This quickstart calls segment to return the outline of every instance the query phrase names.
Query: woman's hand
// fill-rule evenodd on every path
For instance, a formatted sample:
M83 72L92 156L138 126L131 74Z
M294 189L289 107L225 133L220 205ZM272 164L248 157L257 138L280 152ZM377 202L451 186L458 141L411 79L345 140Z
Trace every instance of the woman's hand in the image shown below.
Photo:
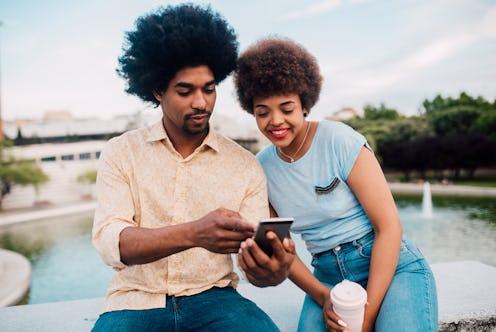
M323 316L325 325L328 331L335 332L341 332L348 331L346 323L333 311L330 296L324 300L323 311Z

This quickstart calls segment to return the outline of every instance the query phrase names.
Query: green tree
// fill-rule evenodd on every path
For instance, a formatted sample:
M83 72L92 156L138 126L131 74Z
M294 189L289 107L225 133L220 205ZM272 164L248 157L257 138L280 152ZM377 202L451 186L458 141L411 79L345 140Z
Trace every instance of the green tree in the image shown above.
M470 132L472 127L476 124L478 119L481 115L481 110L473 107L474 106L455 106L444 110L433 113L428 116L428 121L438 136L443 136L451 134L466 134Z
M32 185L38 191L39 186L49 180L49 178L36 163L35 160L27 159L19 159L7 154L8 147L12 145L9 141L3 139L0 143L0 210L2 207L3 198L11 192L12 188L15 184L23 186Z
M469 132L476 134L481 134L487 136L492 139L496 141L496 105L491 109L484 111L472 125Z
M93 169L92 170L88 170L80 174L77 178L77 182L86 185L87 191L86 193L82 195L83 200L84 199L92 199L93 197L92 187L96 182L97 174L97 170Z
M488 109L495 106L480 96L476 98L471 97L466 92L462 92L458 98L454 98L450 97L444 98L440 95L437 95L432 101L428 100L424 100L423 105L425 112L428 115L454 107L458 107L462 106L475 108L480 109Z
M390 108L386 107L384 103L381 103L379 107L374 106L369 104L364 107L364 119L372 121L377 120L397 120L403 117L397 110Z
M408 143L423 137L433 136L433 132L427 123L424 116L419 116L405 117L393 109L388 109L382 103L379 108L369 105L365 107L365 114L364 118L353 118L345 122L366 137L369 143L374 150L379 161L384 168L398 169L402 171L407 179L414 168L410 151L400 151L408 147Z
M426 99L423 103L426 119L438 136L464 134L472 133L473 134L482 134L487 135L492 133L490 129L494 129L495 121L496 104L488 101L481 97L474 98L463 92L456 98L449 97L444 98L438 94L432 101Z
M87 184L92 184L96 183L97 171L95 170L89 170L82 173L77 177L77 181L78 183Z
M495 163L496 147L496 101L492 103L479 96L475 98L463 92L457 98L437 96L431 101L426 99L423 103L426 119L435 132L437 141L432 146L437 146L436 156L442 156L435 166L439 169L452 169L455 178L459 177L461 170L465 170L470 178L474 174L476 169L482 166L492 167Z

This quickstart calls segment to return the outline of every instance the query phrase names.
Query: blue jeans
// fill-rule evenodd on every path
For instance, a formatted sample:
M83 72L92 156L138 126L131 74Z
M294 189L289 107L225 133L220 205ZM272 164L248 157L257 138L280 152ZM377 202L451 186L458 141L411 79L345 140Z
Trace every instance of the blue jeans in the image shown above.
M232 287L213 288L196 295L179 297L167 296L165 308L161 308L142 310L126 310L106 312L100 316L92 330L105 332L114 331L144 332L161 331L223 331L279 331L274 322L255 304L242 296Z
M386 332L417 331L421 332L438 331L438 315L437 296L434 277L428 264L418 249L407 240L402 240L399 261L392 281L381 306L375 325L375 332ZM336 247L321 254L314 255L311 263L314 268L314 275L322 282L331 288L344 279L350 280L359 283L366 289L368 279L371 253L374 240L374 233L372 232L362 238ZM326 331L322 315L322 308L307 295L304 302L300 317L298 331L305 332L312 331Z

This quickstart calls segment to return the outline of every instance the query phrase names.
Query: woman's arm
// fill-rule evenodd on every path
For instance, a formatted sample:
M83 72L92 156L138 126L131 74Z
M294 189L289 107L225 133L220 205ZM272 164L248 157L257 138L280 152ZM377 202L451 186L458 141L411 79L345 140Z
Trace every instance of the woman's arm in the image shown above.
M347 182L362 206L368 217L374 229L375 237L372 251L369 274L367 289L368 301L365 312L363 331L373 331L375 321L386 292L393 277L398 262L402 233L402 229L397 209L393 197L378 161L370 150L363 147L348 177Z
M297 255L289 271L289 278L300 288L304 291L318 304L323 308L323 316L325 325L329 331L345 331L346 327L343 321L341 321L339 316L336 315L332 309L332 305L330 299L330 289L319 281L310 271Z
M297 255L290 269L289 274L289 279L312 298L316 303L323 307L326 300L330 300L330 289L321 283L311 272Z

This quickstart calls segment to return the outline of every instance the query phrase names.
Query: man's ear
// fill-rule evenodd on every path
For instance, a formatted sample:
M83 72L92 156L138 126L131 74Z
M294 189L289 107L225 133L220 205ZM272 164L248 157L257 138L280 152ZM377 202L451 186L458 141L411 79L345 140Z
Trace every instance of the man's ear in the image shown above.
M160 103L162 99L162 95L156 91L154 91L153 94L156 100Z

